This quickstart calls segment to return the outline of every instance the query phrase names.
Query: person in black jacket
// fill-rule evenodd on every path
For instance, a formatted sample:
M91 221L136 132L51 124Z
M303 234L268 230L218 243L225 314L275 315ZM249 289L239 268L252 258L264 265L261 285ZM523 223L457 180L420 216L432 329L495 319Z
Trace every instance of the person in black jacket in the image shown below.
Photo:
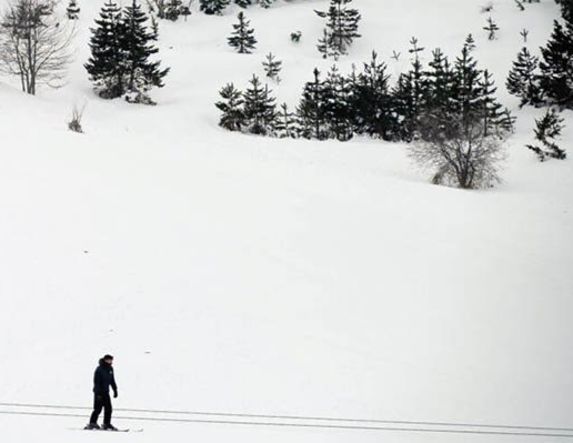
M94 385L93 389L94 397L94 406L89 423L85 429L94 429L117 430L111 423L112 407L109 389L111 387L114 394L114 398L117 398L118 394L117 386L115 381L113 367L113 356L109 355L105 355L102 359L99 360L99 365L96 369L94 375ZM104 419L102 428L96 423L103 408L104 410Z

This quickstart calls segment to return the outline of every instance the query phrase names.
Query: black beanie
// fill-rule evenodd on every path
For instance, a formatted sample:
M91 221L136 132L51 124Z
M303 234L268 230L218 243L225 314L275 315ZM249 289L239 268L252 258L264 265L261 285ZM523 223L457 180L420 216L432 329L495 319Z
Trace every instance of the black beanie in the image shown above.
M106 354L103 358L103 360L113 360L113 356L108 354Z

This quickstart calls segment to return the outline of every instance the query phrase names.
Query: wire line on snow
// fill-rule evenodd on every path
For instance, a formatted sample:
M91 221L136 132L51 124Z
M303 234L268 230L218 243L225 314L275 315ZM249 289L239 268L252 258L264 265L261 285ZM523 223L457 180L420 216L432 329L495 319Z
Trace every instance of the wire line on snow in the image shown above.
M505 425L489 424L444 422L397 420L368 419L356 418L340 418L320 416L284 415L239 413L196 411L166 410L124 408L114 408L115 411L122 412L148 413L153 414L178 415L191 415L221 417L251 418L258 419L297 420L350 423L370 423L421 426L433 426L500 429L528 430L539 431L569 432L573 433L573 428L563 427L532 426L520 425ZM56 409L85 410L92 410L92 407L57 405L36 404L18 403L6 403L0 402L0 406L7 407L35 408Z
M123 420L134 420L160 422L183 423L199 423L233 425L252 426L303 428L342 430L375 431L405 432L422 433L465 434L499 436L520 436L554 438L573 438L573 434L566 434L531 432L491 431L483 430L457 429L415 428L409 428L386 426L371 426L349 425L323 424L276 422L220 420L169 418L147 417L121 416L117 416L116 419ZM86 418L84 414L56 413L21 411L10 411L0 410L0 414L34 416Z

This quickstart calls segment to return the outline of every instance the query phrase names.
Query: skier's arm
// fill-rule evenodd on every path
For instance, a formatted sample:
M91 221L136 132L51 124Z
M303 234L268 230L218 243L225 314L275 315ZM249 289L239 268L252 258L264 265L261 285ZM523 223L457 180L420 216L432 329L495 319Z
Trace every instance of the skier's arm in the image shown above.
M113 390L114 394L114 397L117 397L118 395L118 391L115 379L115 377L114 373L112 373L111 386Z
M94 373L94 392L96 393L100 393L103 391L101 379L101 374L99 368L97 368Z

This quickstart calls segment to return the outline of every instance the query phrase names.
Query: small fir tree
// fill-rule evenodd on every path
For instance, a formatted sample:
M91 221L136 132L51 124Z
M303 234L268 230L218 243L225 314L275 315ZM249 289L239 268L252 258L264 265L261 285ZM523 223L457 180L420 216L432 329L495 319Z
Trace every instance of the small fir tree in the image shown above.
M325 116L325 110L327 103L327 98L325 93L324 82L321 80L319 71L316 67L313 72L314 77L313 81L306 83L303 90L301 101L297 109L297 115L299 120L301 135L306 138L313 138L321 140L328 138L328 131L327 122Z
M240 131L244 125L245 121L245 116L242 107L243 103L242 92L236 88L232 83L230 83L223 87L219 92L222 99L214 105L223 113L220 118L219 125L224 128L231 131Z
M295 114L289 111L287 104L283 103L280 107L277 117L275 127L278 137L283 138L297 138L299 133L297 125L297 120Z
M252 0L234 0L234 3L238 5L238 6L242 8L246 8L252 4Z
M566 151L558 146L557 141L563 129L563 124L564 120L555 109L549 108L542 118L536 121L536 127L534 131L536 140L542 145L526 145L526 147L536 153L540 161L544 161L550 158L560 159L562 160L566 158Z
M488 32L488 39L491 40L495 40L497 37L497 31L499 31L499 28L491 16L489 16L487 21L487 25L482 28Z
M513 131L513 118L507 109L502 106L497 100L495 94L497 90L491 73L486 69L482 74L479 86L481 90L480 108L480 116L484 132L484 138L493 135L503 138L509 133Z
M353 133L351 119L353 111L350 106L350 89L347 81L340 73L335 64L328 73L324 83L324 92L326 99L324 111L324 115L329 127L329 138L335 138L340 141L348 141L353 137Z
M214 14L220 15L230 3L230 0L199 0L200 10L209 15L216 15Z
M235 48L238 53L245 54L250 54L255 48L257 41L254 36L254 29L250 28L250 22L245 17L243 12L239 12L238 17L239 22L233 25L234 30L232 34L228 39L228 42L231 47Z
M75 20L79 19L80 8L78 4L77 0L70 0L68 6L66 10L67 17L71 20Z
M243 112L245 117L245 128L250 134L267 135L273 135L277 117L275 100L271 95L271 91L268 87L268 85L262 86L258 77L254 75L250 81L250 85L245 92L243 96L244 100Z
M274 0L258 0L258 2L259 6L265 9L269 8L274 2Z
M531 54L527 48L524 46L518 54L516 61L513 62L513 66L506 81L506 86L509 93L518 97L521 99L520 108L527 104L538 106L543 102L537 71L539 63L539 59Z
M262 63L267 77L273 80L278 83L281 81L279 75L281 71L282 67L282 61L277 60L275 56L271 52L266 56L266 60Z
M328 11L315 11L319 17L327 19L326 25L327 31L323 36L322 40L319 44L319 49L322 54L331 54L336 58L341 55L347 54L347 50L352 43L354 39L361 37L358 31L358 26L361 16L358 10L347 7L353 0L331 0ZM324 51L320 49L323 45L327 45Z

